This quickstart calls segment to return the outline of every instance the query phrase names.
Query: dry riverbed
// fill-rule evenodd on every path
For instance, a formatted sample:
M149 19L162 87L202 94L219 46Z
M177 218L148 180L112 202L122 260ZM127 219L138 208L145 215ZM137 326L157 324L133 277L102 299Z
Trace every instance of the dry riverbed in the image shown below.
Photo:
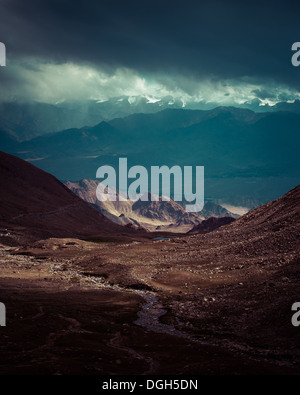
M186 373L196 374L299 373L297 347L286 355L261 339L246 333L244 313L251 315L251 310L244 310L244 303L239 308L243 311L239 317L228 310L219 311L223 306L221 301L226 291L227 305L238 296L241 286L231 274L222 285L219 278L210 279L205 265L201 269L191 266L185 267L170 256L164 257L163 250L172 250L178 258L186 246L184 240L135 242L126 244L87 242L75 239L47 239L22 248L0 245L0 300L7 305L7 327L1 327L0 373L17 374L179 374ZM231 328L234 320L240 320L240 338ZM228 323L221 320L229 316Z

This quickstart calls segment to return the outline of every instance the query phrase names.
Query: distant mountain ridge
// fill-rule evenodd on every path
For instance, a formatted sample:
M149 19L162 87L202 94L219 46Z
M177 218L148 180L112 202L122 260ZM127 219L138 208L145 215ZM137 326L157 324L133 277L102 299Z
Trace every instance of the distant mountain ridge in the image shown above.
M117 201L98 201L96 194L96 189L99 184L99 180L92 180L84 179L77 182L65 182L65 185L78 196L89 203L103 214L118 224L131 224L137 227L147 229L148 231L163 230L171 230L186 231L195 225L195 223L200 223L204 218L195 213L187 213L182 206L172 200L168 201L143 201L139 200L135 202L130 200L124 201L119 200L117 191ZM169 228L174 226L174 230Z
M211 217L215 217L219 218L222 217L239 218L239 215L231 212L217 203L211 201L207 201L204 205L203 209L200 213L203 217L207 219Z
M13 101L0 103L0 129L4 129L14 138L18 141L30 140L35 137L72 128L80 128L98 124L103 121L110 121L117 118L123 118L133 114L153 114L165 109L177 109L196 110L205 112L213 110L218 107L218 103L186 103L185 108L182 101L169 96L154 101L149 98L141 96L130 97L126 96L121 96L102 101L94 100L72 101L60 102L55 104L43 103L32 101ZM260 101L257 100L250 103L242 105L237 109L263 114L269 112L284 111L300 113L300 102L298 99L293 103L282 102L272 106L267 105L262 106Z
M222 199L226 201L251 198L260 202L265 202L283 194L299 182L297 169L300 165L300 158L298 154L300 114L287 112L255 113L249 110L230 107L219 107L208 111L196 110L168 109L151 114L136 114L106 122L102 122L93 127L84 127L80 129L70 129L54 134L43 136L20 144L9 151L35 164L63 180L93 179L99 166L106 164L118 168L118 157L127 157L129 166L138 164L145 166L148 170L154 165L205 166L205 195L213 200Z
M237 218L238 216L231 213L222 207L212 202L205 202L203 211L199 213L189 213L179 204L173 200L167 201L152 201L150 192L147 201L138 200L134 202L129 200L127 201L119 201L119 195L117 191L117 201L98 201L96 194L96 190L99 184L98 180L83 179L77 182L65 182L66 186L82 199L89 203L108 218L119 224L131 224L138 227L144 228L151 231L158 230L181 231L185 232L194 227L194 225L202 223L204 219L212 216L219 217Z

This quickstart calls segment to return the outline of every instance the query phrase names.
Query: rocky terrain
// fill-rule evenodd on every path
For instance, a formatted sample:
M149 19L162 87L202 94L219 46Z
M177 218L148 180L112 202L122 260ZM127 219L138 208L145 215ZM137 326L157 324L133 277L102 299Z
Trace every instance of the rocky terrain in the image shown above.
M128 242L104 241L92 242L71 238L51 238L28 242L24 245L7 246L2 237L0 268L0 298L7 306L7 328L1 328L7 342L1 344L0 370L5 373L20 373L93 374L105 373L120 374L191 373L200 374L300 374L300 329L291 325L291 305L299 299L299 209L300 185L281 198L251 211L237 220L210 233L175 237L164 240L142 240L134 237ZM12 232L10 238L18 237Z
M269 1L77 0L0 0L0 389L16 395L67 392L71 395L106 395L107 389L133 393L150 389L195 389L201 395L221 384L221 391L226 392L225 376L247 375L244 386L229 383L227 390L257 392L263 389L252 376L263 375L269 392L271 383L277 387L277 376L300 376L300 77L300 1Z

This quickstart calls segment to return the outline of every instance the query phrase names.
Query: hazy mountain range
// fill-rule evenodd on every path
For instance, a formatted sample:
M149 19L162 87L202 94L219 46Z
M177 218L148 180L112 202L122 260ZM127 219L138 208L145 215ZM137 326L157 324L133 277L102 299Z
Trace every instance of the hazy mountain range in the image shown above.
M205 104L191 102L184 104L181 100L168 96L158 100L152 100L146 97L140 96L131 97L121 96L103 102L94 100L78 101L69 102L67 101L55 104L41 103L27 100L23 102L19 101L4 102L0 103L0 129L6 132L19 141L29 140L34 137L71 128L78 128L95 125L103 121L109 121L115 118L125 117L137 113L154 113L166 109L183 109L202 110L211 110L219 105L215 103ZM243 107L259 113L282 111L300 113L300 100L297 100L293 103L282 102L272 106L267 105L261 106L259 99L248 104L244 103Z
M92 127L74 128L37 137L29 141L18 143L12 141L12 134L2 130L3 149L33 163L62 180L95 179L96 171L99 166L109 164L117 168L119 156L127 157L129 166L139 164L149 169L151 165L180 165L205 166L205 197L214 200L218 199L228 203L235 201L235 205L242 205L241 202L248 201L248 207L253 206L251 199L258 204L268 201L281 195L298 183L298 171L300 159L298 154L300 114L288 112L256 113L249 110L230 107L219 107L209 111L174 109L167 109L153 114L136 114L100 123Z

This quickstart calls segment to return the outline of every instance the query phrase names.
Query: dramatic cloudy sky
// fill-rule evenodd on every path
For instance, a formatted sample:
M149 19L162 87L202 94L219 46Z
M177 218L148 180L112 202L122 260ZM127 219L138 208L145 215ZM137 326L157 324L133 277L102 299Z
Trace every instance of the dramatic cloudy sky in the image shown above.
M187 102L227 104L240 104L258 99L263 103L273 104L279 101L290 101L300 98L300 67L292 67L291 60L293 43L300 40L300 1L283 1L185 0L78 0L0 0L0 40L7 46L7 67L0 67L0 100L22 99L53 103L65 100L86 99L106 100L113 97L143 95L153 102L167 96Z

